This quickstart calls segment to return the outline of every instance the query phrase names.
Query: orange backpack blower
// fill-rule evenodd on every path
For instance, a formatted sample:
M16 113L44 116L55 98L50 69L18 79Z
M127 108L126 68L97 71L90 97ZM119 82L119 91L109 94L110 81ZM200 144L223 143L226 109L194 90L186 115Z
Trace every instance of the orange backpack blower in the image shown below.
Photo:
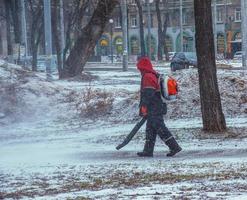
M173 100L177 98L178 90L178 84L176 80L173 77L169 76L165 76L162 74L160 74L159 77L160 91L162 100Z

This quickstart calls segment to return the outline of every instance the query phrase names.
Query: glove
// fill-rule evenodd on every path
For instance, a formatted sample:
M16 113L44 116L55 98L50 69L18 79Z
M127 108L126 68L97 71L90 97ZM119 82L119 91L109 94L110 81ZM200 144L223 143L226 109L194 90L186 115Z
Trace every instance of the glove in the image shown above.
M139 116L144 117L148 116L147 115L147 107L145 106L141 106L139 112Z

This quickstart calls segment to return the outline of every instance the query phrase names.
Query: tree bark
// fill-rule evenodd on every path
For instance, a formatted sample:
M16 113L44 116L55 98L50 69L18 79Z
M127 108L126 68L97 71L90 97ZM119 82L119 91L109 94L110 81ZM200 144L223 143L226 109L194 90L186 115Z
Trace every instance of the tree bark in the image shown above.
M21 33L20 35L21 31L21 9L20 0L9 0L10 6L11 16L12 16L14 35L15 43L21 43Z
M61 78L63 73L62 64L62 47L61 40L62 40L60 32L61 31L59 27L59 22L60 18L58 10L60 7L61 6L59 0L53 0L52 3L53 3L52 14L52 30L53 38L55 45L57 57L57 66L58 70L59 78Z
M146 54L145 45L144 32L143 17L142 4L141 6L140 0L135 0L136 3L138 8L139 20L139 25L140 29L139 27L140 40L141 52L141 56L148 55Z
M198 62L199 83L200 89L200 96L201 106L203 125L203 130L211 132L221 132L226 130L226 124L224 115L222 111L221 100L217 82L216 67L214 49L214 41L212 24L211 5L211 0L195 0L194 3L195 23L195 27L196 33L195 32L196 43L196 47Z
M80 0L82 1L75 0L71 1L73 2L65 1L64 2L64 11L67 18L65 21L65 46L63 52L62 59L64 64L66 61L66 56L69 50L71 50L72 46L72 38L71 33L73 33L73 39L77 40L77 34L74 33L79 31L77 30L81 30L81 25L84 18L85 12L87 8L91 5L91 7L94 7L94 2L87 0ZM62 72L61 77L62 79L63 74Z
M166 36L165 38L168 24L169 14L167 9L166 8L165 19L162 27L162 21L160 9L160 0L155 0L156 12L157 16L158 28L158 52L157 57L158 55L158 60L163 60L163 49L164 47L164 51L166 58L167 62L169 59L169 58L166 46L166 40L165 42ZM164 1L165 5L167 6L167 1Z
M31 41L30 39L31 44L32 64L32 71L37 71L37 63L38 47L40 43L42 35L43 35L43 15L42 17L43 10L43 6L42 1L38 1L29 0L27 3L29 11L30 16L30 20L31 26L30 24L31 37Z
M8 55L12 55L13 53L13 48L11 36L11 25L10 10L10 2L7 0L5 0L4 3L5 7L6 23L6 27L7 43L7 53Z
M32 57L32 71L37 71L37 50L38 52L37 48L33 42L31 45L32 53L31 51Z
M97 42L100 38L109 19L112 12L115 7L119 2L119 0L106 0L102 1L99 1L95 10L92 17L89 22L83 29L80 35L76 41L74 47L72 48L68 58L65 63L65 67L64 76L65 78L69 77L73 77L81 74L87 61L89 57L92 53Z
M166 59L166 61L169 61L169 57L168 52L166 41L166 34L169 20L169 16L168 9L165 16L165 20L163 26L163 41L164 51Z
M37 64L38 52L38 48L41 40L43 27L43 23L41 23L40 22L39 27L35 27L38 29L36 31L36 29L32 31L33 35L31 37L31 46L32 62L32 71L37 71Z

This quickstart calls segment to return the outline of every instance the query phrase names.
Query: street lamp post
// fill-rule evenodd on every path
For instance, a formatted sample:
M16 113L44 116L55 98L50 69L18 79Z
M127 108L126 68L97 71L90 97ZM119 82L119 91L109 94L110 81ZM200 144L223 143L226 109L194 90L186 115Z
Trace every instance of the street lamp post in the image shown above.
M113 43L112 45L113 39L112 41L113 37L113 21L114 23L113 19L109 19L110 27L110 35L111 39L110 37L111 43L111 63L113 63Z
M127 26L127 15L128 17L127 10L127 4L126 0L121 0L122 17L123 21L122 22L123 38L123 71L127 71L128 69L128 38L127 31L128 33Z
M225 40L224 41L224 58L226 58L227 52L227 23L228 15L227 4L227 0L224 1L225 15L225 20L224 27L225 31L224 36Z
M242 64L245 70L247 65L246 61L246 57L247 41L246 33L247 35L246 25L247 19L245 18L247 18L246 14L247 10L247 5L245 0L241 0L241 31L242 35L241 33L242 41Z
M183 46L183 0L180 0L179 3L180 17L180 51L183 52L184 51Z

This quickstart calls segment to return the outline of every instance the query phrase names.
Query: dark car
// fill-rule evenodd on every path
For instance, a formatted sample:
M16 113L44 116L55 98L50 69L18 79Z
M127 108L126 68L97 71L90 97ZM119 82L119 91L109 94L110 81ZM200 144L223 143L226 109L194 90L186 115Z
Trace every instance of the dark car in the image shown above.
M177 71L175 70L185 69L189 68L189 66L197 67L197 60L196 53L194 52L178 52L180 53L175 53L171 61L170 68L171 66L171 71Z

